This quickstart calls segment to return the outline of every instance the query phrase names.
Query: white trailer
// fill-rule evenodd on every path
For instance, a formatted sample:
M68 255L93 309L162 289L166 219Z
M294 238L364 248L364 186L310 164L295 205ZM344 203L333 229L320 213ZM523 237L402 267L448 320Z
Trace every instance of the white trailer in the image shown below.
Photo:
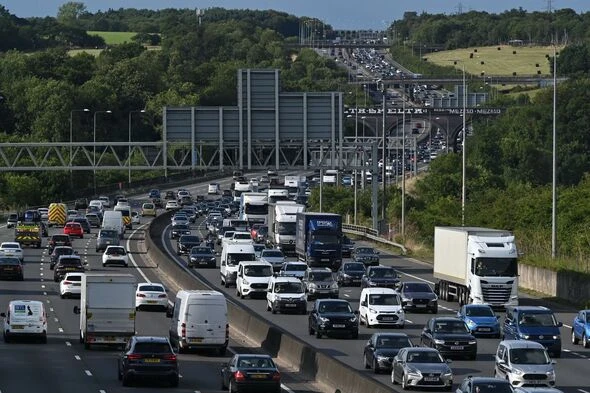
M517 261L518 255L514 236L510 231L476 227L435 227L434 240L434 277L439 279L436 288L440 298L447 301L456 300L461 304L473 303L480 304L488 304L494 307L505 307L518 305L518 268Z
M239 216L241 220L254 221L262 223L266 223L268 212L268 193L263 193L248 192L241 195L240 210Z
M297 213L305 211L305 206L291 201L279 201L269 205L268 225L269 229L268 242L271 246L282 250L284 254L295 253L296 227L296 219Z
M84 344L85 349L89 349L94 344L123 346L136 333L135 329L136 313L135 301L137 285L137 279L131 274L91 274L82 275L80 306L74 307L74 313L80 314L80 342Z

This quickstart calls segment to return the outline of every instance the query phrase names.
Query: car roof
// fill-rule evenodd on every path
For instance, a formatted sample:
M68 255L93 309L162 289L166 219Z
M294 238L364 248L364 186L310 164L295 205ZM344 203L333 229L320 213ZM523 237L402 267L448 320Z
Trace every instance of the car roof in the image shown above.
M431 319L438 321L459 321L463 323L463 320L457 317L447 316L441 316L439 317L434 317Z
M510 381L503 379L491 377L484 377L477 376L473 377L467 377L473 381L471 382L488 383L502 383L510 385Z
M263 354L243 353L242 354L238 354L236 355L239 359L239 357L258 358L266 358L271 359L273 358L269 355Z
M60 255L59 257L60 261L62 259L79 259L80 261L81 257L79 255L75 254L70 254L72 255Z
M328 267L311 267L307 269L307 270L311 272L328 272L332 273L332 270Z
M412 351L417 352L434 352L439 353L439 351L437 349L429 347L421 347L415 346L417 347L409 347Z
M317 299L316 301L319 305L319 303L328 302L334 302L350 304L351 303L347 300L343 299Z
M385 336L390 337L400 337L409 338L409 336L407 333L393 332L376 332L378 333L373 333L373 336L381 337Z
M16 242L2 242L0 245L1 246L7 245L8 246L13 245L11 246L18 245L20 249L20 243Z
M513 307L508 307L513 311L517 311L515 312L524 311L537 311L547 313L553 313L551 312L553 311L546 307L542 306L511 306Z
M366 287L368 288L363 288L361 293L376 294L398 294L398 293L395 289L391 288L373 287Z
M270 279L276 282L284 282L301 283L301 281L299 278L287 276L274 276Z
M263 261L240 261L239 264L244 265L257 265L268 266L272 266L269 262Z
M137 284L139 286L137 287L144 285L150 285L159 286L163 288L165 288L165 287L162 283L154 282L141 282Z
M65 275L68 276L84 276L85 274L86 273L74 272L66 272Z
M508 347L513 348L545 348L543 345L535 341L527 340L504 340L499 343Z
M168 337L162 336L132 336L132 339L136 341L137 342L152 342L167 343L169 342Z

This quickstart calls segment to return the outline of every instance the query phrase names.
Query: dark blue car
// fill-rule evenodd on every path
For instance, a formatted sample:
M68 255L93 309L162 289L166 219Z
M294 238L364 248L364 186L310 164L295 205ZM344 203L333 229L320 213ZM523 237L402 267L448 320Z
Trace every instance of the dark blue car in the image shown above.
M500 329L499 316L496 315L490 305L483 304L469 304L461 307L457 314L457 317L464 321L473 335L482 336L489 336L499 338L500 336Z
M534 306L513 306L506 309L506 317L503 326L503 340L530 340L538 342L546 347L551 356L558 358L561 356L561 350L562 346L560 332L559 328L562 327L562 323L557 321L552 311L546 307Z

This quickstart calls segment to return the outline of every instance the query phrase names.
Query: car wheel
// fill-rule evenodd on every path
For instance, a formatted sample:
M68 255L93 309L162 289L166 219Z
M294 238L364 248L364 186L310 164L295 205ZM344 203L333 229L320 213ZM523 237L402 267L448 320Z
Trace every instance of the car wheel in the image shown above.
M131 378L127 374L123 374L122 377L122 386L129 387L127 386L131 386Z
M277 311L274 306L271 306L271 312L272 314L276 314L277 312Z
M368 361L366 352L363 356L363 361L365 370L366 369L370 369L371 367L371 366Z
M311 324L309 324L308 327L308 331L309 335L313 335L314 334L314 330L311 326Z
M47 336L46 334L42 336L40 340L41 343L43 344L47 344Z
M380 372L380 370L376 359L373 359L373 363L372 367L375 374L379 374Z
M585 333L584 333L582 337L582 344L584 348L590 348L590 342L587 337Z
M9 343L10 341L10 339L8 335L6 334L3 335L4 341L5 343Z
M317 339L321 339L322 338L322 334L319 329L315 331L315 334Z
M579 339L575 336L575 333L573 329L571 331L571 340L572 344L577 345L579 343Z
M65 298L65 295L64 294L60 294L60 298L63 299Z
M408 386L406 381L405 376L406 375L402 374L401 379L401 386L403 390L408 390L409 388L409 386Z
M396 385L397 383L396 379L395 378L395 374L393 369L392 368L391 377L391 381L392 385Z

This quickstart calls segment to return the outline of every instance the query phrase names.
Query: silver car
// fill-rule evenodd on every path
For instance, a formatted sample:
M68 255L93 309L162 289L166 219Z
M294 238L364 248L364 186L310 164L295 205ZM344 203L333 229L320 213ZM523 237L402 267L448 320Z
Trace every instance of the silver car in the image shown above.
M285 256L282 251L275 249L265 249L261 251L259 260L267 262L271 264L274 272L279 272L283 264L286 260Z
M442 388L446 390L452 390L453 374L451 369L448 364L450 360L445 361L437 350L433 348L417 347L410 348L402 348L393 359L392 365L391 380L393 384L400 383L404 390L415 387Z
M508 379L514 387L531 387L540 386L555 387L555 379L554 361L550 358L545 347L541 344L537 342L528 340L503 340L498 346L495 357L495 361L494 376L504 379Z

